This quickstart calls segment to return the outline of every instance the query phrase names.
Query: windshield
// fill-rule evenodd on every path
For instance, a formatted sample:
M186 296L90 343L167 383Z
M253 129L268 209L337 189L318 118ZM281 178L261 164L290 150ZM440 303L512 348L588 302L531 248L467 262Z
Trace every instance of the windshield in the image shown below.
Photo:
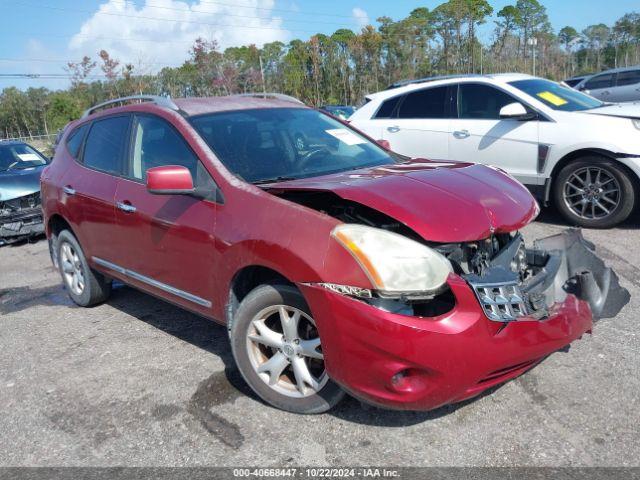
M31 168L48 164L46 158L36 150L28 145L16 143L18 144L14 144L4 145L0 144L0 172L3 172L11 170L17 170Z
M293 108L276 108L235 111L201 115L190 120L194 127L230 171L249 183L257 183L317 176L326 174L394 163L392 155L379 146L327 115L311 109Z
M344 120L348 119L355 111L355 107L349 106L324 106L323 109L335 116Z
M584 78L585 77L580 77L576 78L564 80L564 83L570 87L572 87L572 88L579 84Z
M571 112L587 110L600 107L604 105L604 103L580 92L551 81L542 79L529 79L510 82L510 85L520 90L555 110Z

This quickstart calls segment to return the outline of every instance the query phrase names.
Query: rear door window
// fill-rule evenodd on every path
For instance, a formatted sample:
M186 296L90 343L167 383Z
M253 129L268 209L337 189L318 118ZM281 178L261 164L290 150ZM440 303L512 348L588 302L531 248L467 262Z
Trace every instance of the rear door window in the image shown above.
M403 119L442 119L448 117L449 103L448 87L444 86L425 89L412 92L405 96L398 110L398 118Z
M617 86L621 86L634 85L640 83L640 69L638 70L634 70L630 71L620 72L617 75L617 83L616 81Z
M585 83L585 88L590 90L607 88L611 87L613 83L614 75L612 74L604 74L602 75L598 75L592 78Z
M86 139L83 155L83 163L87 167L106 172L119 175L123 173L123 162L129 129L130 119L129 115L112 117L94 121Z

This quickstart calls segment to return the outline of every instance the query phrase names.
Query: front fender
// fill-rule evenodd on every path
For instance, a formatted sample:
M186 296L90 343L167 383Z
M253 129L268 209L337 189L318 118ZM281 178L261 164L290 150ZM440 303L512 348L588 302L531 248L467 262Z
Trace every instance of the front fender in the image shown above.
M552 145L550 152L550 157L545 166L543 173L544 177L549 178L557 164L567 156L583 151L587 154L587 152L601 153L601 154L611 158L621 160L626 157L631 159L635 156L640 160L640 147L638 147L636 152L629 151L621 146L612 143L598 142L583 142L566 146ZM633 170L637 172L637 167L634 167Z
M228 302L228 296L233 280L239 271L247 267L258 266L273 270L293 283L309 283L326 282L365 288L371 288L371 283L352 256L331 237L331 231L339 222L335 219L303 207L292 204L292 208L278 208L263 210L267 213L259 218L244 219L240 222L222 213L218 218L216 229L220 232L228 232L233 238L216 238L216 246L218 257L216 279L217 305L219 310L215 312L216 318L224 318L224 307ZM226 228L220 222L233 222L233 228Z

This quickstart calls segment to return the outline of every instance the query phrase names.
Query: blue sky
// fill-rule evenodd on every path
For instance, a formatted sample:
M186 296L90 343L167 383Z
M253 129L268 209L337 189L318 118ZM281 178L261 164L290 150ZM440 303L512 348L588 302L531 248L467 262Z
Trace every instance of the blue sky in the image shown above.
M249 43L261 44L273 40L287 41L293 38L307 38L315 32L331 33L339 28L359 29L361 25L384 15L397 19L404 17L413 9L422 6L433 9L441 1L375 0L326 0L322 2L305 0L84 0L0 0L0 74L28 73L43 74L64 74L65 61L80 59L85 53L94 56L103 47L122 60L134 63L139 71L152 72L165 65L178 65L185 58L191 42L199 35L217 39L223 47ZM605 3L601 0L542 0L548 11L553 27L557 30L568 24L580 29L590 24L603 22L611 25L623 14L640 8L639 0L617 0ZM0 77L0 89L13 85L23 88L31 86L46 86L50 88L64 88L69 84L67 79L4 79ZM506 4L513 4L516 0L489 0L496 12ZM489 38L493 27L493 20L481 29L481 37Z

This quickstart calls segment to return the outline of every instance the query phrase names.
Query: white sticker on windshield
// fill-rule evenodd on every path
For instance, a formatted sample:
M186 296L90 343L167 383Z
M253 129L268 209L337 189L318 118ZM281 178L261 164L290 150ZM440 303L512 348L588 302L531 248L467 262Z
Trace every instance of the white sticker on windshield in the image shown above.
M18 158L22 161L38 161L41 159L36 154L30 153L26 153L28 154L17 154Z
M363 139L352 132L346 129L330 129L325 131L326 132L346 144L350 146L362 144L368 143Z

